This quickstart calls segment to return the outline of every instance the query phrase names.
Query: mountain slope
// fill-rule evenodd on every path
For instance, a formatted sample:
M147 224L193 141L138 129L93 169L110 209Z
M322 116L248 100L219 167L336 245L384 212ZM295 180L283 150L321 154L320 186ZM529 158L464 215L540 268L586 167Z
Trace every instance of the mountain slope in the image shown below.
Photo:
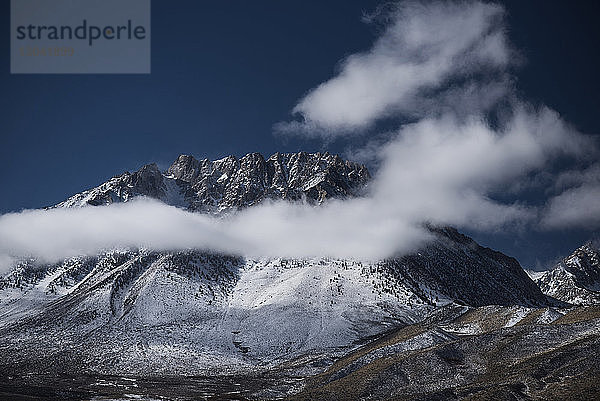
M449 305L435 311L420 322L394 330L345 356L323 372L308 379L302 390L288 399L297 401L304 400L342 401L363 400L570 400L598 399L598 379L600 372L597 359L600 355L600 310L596 308L577 308L560 313L550 308L538 309L493 306L474 309Z
M523 270L516 260L501 253L481 246L471 239L452 228L429 228L437 239L416 252L384 262L389 270L402 277L410 277L422 285L440 292L445 298L472 306L495 305L545 305L546 301L539 289Z

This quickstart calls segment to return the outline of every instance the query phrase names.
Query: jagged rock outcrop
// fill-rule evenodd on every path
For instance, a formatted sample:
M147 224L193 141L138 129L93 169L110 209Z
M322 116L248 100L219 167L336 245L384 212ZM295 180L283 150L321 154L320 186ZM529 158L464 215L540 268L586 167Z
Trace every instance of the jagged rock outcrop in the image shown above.
M535 280L539 287L546 295L567 303L575 305L600 305L600 258L598 250L596 246L590 242L578 248L569 256L559 263L552 269L539 276Z
M115 177L95 188L82 192L71 197L55 206L56 207L73 207L90 205L95 206L106 205L117 202L125 202L136 196L142 195L161 200L167 200L166 196L168 188L165 184L163 176L155 163L144 166L137 171L133 173L126 172L121 175Z
M343 160L337 155L301 152L290 154L276 153L266 160L259 153L250 153L240 159L231 156L215 161L203 160L199 161L191 156L185 155L180 156L167 171L167 176L172 177L188 184L189 188L187 195L192 210L220 210L235 209L254 205L265 199L319 202L329 198L340 198L356 195L364 186L370 178L368 171L364 166Z
M304 201L312 203L319 203L331 198L341 198L358 195L364 188L370 178L369 172L365 166L344 160L338 156L327 153L276 153L266 160L260 153L250 153L239 159L232 156L213 161L206 159L198 160L189 155L180 155L163 175L155 164L150 164L133 173L126 172L97 187L73 196L55 207L71 207L91 205L105 205L117 202L125 202L137 196L146 196L160 200L168 204L194 211L218 213L255 205L266 199L273 200Z

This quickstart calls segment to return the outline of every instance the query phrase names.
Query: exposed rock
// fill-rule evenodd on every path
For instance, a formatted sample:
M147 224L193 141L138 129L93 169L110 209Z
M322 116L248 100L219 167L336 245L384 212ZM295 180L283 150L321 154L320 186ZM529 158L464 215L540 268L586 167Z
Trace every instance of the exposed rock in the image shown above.
M600 257L597 249L591 242L580 247L569 256L559 263L552 269L538 277L535 281L543 292L547 295L561 301L576 305L600 305Z
M239 159L232 156L213 161L205 159L198 161L192 156L181 154L165 173L161 174L155 164L149 164L132 174L127 172L108 181L97 187L73 196L55 207L77 207L89 205L95 206L127 201L137 196L144 196L157 199L174 206L184 207L189 210L213 213L220 213L258 204L266 199L273 200L304 201L317 204L331 198L342 198L358 195L364 188L370 178L369 172L365 166L344 160L337 155L299 152L286 154L276 153L266 160L258 153L250 153Z

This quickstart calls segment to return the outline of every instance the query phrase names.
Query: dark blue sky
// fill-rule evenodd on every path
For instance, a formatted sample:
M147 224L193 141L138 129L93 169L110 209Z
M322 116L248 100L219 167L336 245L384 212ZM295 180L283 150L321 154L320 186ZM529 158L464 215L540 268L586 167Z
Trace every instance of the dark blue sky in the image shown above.
M9 75L9 1L1 2L1 27L5 35L0 44L4 59L0 66L0 119L2 126L0 141L2 195L0 199L0 213L50 205L126 170L135 170L145 163L154 162L165 168L181 153L212 158L258 151L268 155L276 151L323 150L342 152L347 144L342 142L325 145L317 141L284 140L272 134L272 124L289 118L290 110L305 92L333 75L337 63L348 54L369 48L377 34L376 28L361 22L361 15L376 8L378 1L329 0L325 1L275 0L175 1L153 0L152 5L152 73L148 75ZM525 98L550 105L584 133L600 133L600 81L599 30L597 20L600 9L597 2L520 1L504 1L508 12L509 37L528 62L516 72L519 89ZM548 260L565 252L594 233L576 231L568 233L538 235L535 240L503 236L479 235L483 242L517 256L530 267L537 259ZM526 250L536 247L536 256Z

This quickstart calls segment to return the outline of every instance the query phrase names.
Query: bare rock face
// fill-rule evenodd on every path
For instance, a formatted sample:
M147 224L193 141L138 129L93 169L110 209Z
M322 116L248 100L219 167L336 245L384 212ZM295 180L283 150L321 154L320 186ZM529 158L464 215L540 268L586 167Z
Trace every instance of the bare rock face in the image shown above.
M335 155L316 153L312 154L302 152L289 154L276 153L266 160L259 153L250 153L240 159L230 156L215 161L203 160L199 161L191 156L185 155L180 156L167 171L167 176L181 181L189 185L187 196L192 210L209 211L220 211L251 206L259 203L265 199L298 201L303 200L313 203L319 203L329 198L340 198L356 195L369 180L370 176L365 166L343 160Z
M342 198L359 194L371 177L365 166L344 160L337 155L299 152L286 154L276 153L266 160L260 153L250 153L239 159L232 156L213 161L206 159L200 161L189 155L180 155L163 175L155 164L150 164L133 173L128 172L116 177L97 187L73 196L55 207L73 207L91 205L95 206L127 201L137 196L145 196L157 199L174 206L184 207L189 210L213 213L219 213L255 205L266 199L273 200L304 201L311 203L319 203L331 198Z
M94 206L108 205L114 203L125 202L137 196L146 196L157 199L166 200L168 187L166 185L163 174L161 173L156 164L152 163L144 166L137 171L133 173L126 172L113 178L97 187L77 194L58 204L53 207L69 207Z
M552 269L543 274L535 280L539 287L545 294L561 301L576 305L600 305L600 256L598 250L591 242L578 248L569 256L559 263Z

